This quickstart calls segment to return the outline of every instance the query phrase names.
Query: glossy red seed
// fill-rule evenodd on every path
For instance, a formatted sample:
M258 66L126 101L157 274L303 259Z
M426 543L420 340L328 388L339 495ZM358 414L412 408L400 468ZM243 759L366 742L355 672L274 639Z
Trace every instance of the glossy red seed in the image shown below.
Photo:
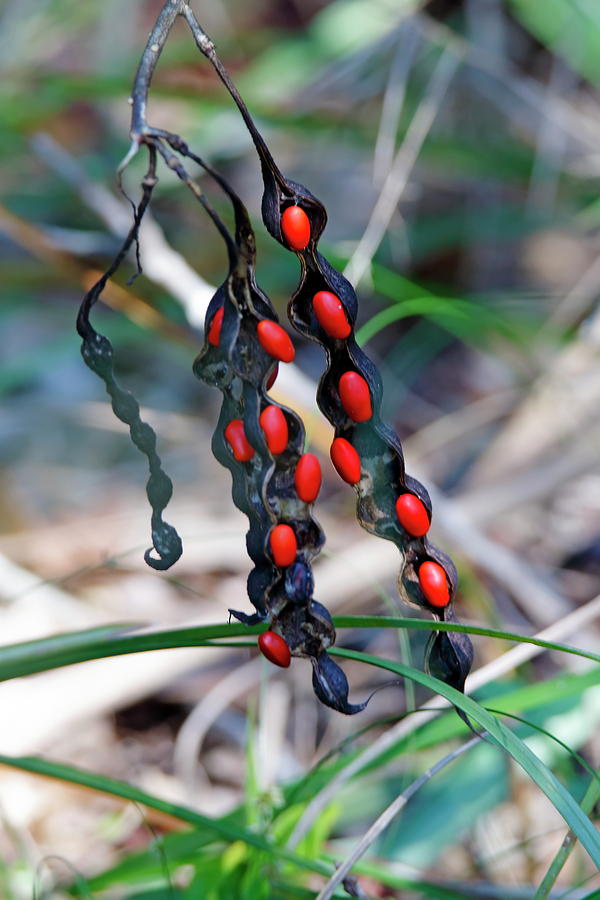
M278 666L285 668L289 667L291 660L291 652L285 640L278 634L271 631L267 631L260 635L258 639L258 646L263 655L272 663Z
M294 480L296 491L300 499L307 503L313 502L318 495L321 485L322 476L320 463L316 456L310 453L306 453L299 459L295 469Z
M401 525L411 536L420 537L426 534L430 526L429 516L425 507L421 500L413 494L409 493L404 493L397 498L396 505L396 512Z
M219 345L224 314L224 308L222 305L213 316L208 332L208 342L215 347Z
M295 356L295 349L289 336L283 328L275 322L266 319L259 322L257 328L258 340L265 351L278 360L285 362L292 362Z
M279 524L272 529L269 540L272 557L276 565L282 568L290 565L294 562L297 552L297 542L295 534L292 528L286 524Z
M312 303L317 320L326 333L330 336L337 339L345 339L351 334L351 327L340 299L334 294L328 291L319 291L314 295Z
M444 607L450 602L450 589L447 577L445 571L442 566L435 562L431 561L426 561L419 567L418 574L418 578L421 589L428 603L432 606L440 608Z
M286 242L291 249L297 251L305 249L309 242L311 235L309 218L302 208L298 206L291 206L286 208L281 217L281 230Z
M277 363L268 378L266 382L266 391L270 390L274 383L277 377L279 369L278 363Z
M274 405L269 405L264 409L259 418L260 424L265 434L267 445L271 453L275 455L281 453L286 449L288 442L288 427L286 418L282 410L278 407Z
M341 403L346 413L353 421L360 422L370 419L372 415L372 408L369 388L365 379L355 371L348 371L341 376L339 383L339 391Z
M243 422L241 419L232 420L225 429L224 435L232 451L234 458L238 461L246 462L252 459L254 455L254 450L246 438Z
M355 484L360 480L361 472L360 456L350 442L343 438L336 438L333 442L330 449L330 454L333 464L341 478L349 484Z

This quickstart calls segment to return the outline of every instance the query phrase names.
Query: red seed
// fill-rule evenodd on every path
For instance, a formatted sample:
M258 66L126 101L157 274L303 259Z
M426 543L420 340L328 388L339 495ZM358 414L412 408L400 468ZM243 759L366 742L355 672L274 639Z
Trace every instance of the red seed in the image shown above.
M277 377L279 369L278 362L274 368L267 380L266 385L266 391L270 390L274 383Z
M222 305L214 315L208 330L208 342L215 347L219 345L224 314L224 308Z
M284 362L292 362L295 356L295 349L289 336L283 328L275 322L266 319L259 322L257 328L258 340L265 351L277 359Z
M295 534L292 528L286 524L279 524L272 529L269 540L272 558L277 566L282 568L290 565L294 562L297 552L297 542Z
M277 633L270 631L266 631L259 636L258 641L259 648L263 655L272 663L278 666L285 668L290 667L291 657L291 652L285 640Z
M320 463L316 456L310 453L306 453L299 459L295 469L294 480L296 491L300 499L307 503L313 502L318 495L321 485L322 476Z
M345 339L351 334L351 326L348 320L343 306L339 298L334 294L328 291L318 291L313 298L313 308L318 322L328 335L337 339Z
M446 606L450 600L450 589L447 577L445 571L442 566L435 562L431 561L426 561L418 568L418 578L421 589L428 603L432 606L441 608Z
M348 371L341 376L339 383L339 391L341 403L346 413L353 421L360 422L370 419L372 415L372 408L369 388L365 379L355 371Z
M355 484L360 480L361 472L361 466L359 454L351 444L345 438L336 438L333 442L330 449L330 453L333 464L341 478L349 484Z
M411 535L416 537L420 537L426 534L430 526L429 516L425 507L421 500L413 494L409 493L404 493L397 498L396 505L396 511L401 527Z
M305 249L310 240L311 234L309 218L302 208L298 206L290 206L285 209L281 218L281 229L284 237L290 249L298 251Z
M265 434L267 445L269 450L272 454L276 455L282 452L286 449L288 442L288 427L286 417L280 408L271 404L264 409L259 418L260 424Z
M225 429L224 434L227 441L233 453L234 458L238 461L246 462L252 459L254 455L254 450L246 438L243 421L241 419L231 420Z

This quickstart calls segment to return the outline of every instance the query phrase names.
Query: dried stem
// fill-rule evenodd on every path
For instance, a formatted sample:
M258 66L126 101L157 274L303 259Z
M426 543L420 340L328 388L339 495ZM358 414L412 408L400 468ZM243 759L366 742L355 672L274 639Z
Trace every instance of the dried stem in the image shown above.
M317 896L316 900L329 900L336 888L345 878L356 863L366 852L419 789L444 768L479 742L482 736L476 735L466 743L445 756L410 784L383 812L370 827L347 858L337 867L335 872L323 889Z

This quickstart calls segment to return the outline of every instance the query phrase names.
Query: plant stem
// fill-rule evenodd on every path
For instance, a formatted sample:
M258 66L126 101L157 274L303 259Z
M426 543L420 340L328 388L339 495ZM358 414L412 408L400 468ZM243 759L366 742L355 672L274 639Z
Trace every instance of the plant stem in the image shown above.
M321 892L317 896L316 900L329 900L336 888L346 877L355 864L420 788L426 784L432 777L480 741L480 736L476 735L466 743L452 751L440 760L413 782L390 804L371 826L346 859L338 867Z
M569 829L559 849L551 863L543 879L531 900L546 900L561 871L574 848L578 837ZM580 804L582 810L585 814L590 815L595 805L600 799L600 781L593 778Z

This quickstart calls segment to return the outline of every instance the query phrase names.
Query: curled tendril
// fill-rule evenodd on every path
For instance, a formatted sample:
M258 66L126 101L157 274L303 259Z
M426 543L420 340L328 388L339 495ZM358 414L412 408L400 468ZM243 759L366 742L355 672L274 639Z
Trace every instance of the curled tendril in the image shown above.
M77 319L77 330L82 339L81 352L86 365L101 378L110 397L113 411L118 418L128 425L132 442L148 460L149 476L146 486L147 495L152 509L151 526L153 547L145 551L144 558L147 564L156 570L166 570L178 560L182 553L182 541L175 528L163 519L162 514L171 498L173 487L170 479L163 470L161 460L156 450L156 435L150 425L141 419L139 404L131 393L120 386L114 374L114 350L108 338L95 330L90 321L91 310L101 295L108 281L117 270L138 238L139 229L156 183L156 154L152 146L149 150L149 166L142 183L142 198L134 213L134 221L117 254L108 269L86 294L81 304Z

